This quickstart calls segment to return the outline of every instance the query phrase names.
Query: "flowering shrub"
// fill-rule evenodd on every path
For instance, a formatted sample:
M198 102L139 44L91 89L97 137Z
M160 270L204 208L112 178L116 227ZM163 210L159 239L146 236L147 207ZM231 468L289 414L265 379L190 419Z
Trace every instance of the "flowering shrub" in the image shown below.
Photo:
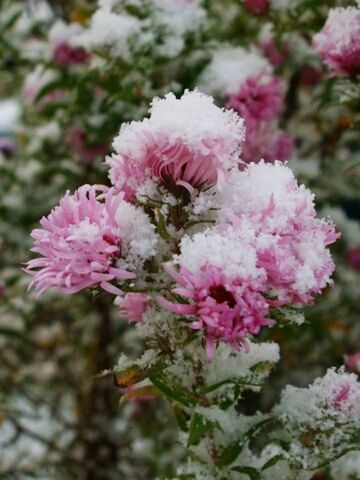
M5 367L1 374L0 477L106 479L129 478L188 480L261 479L352 480L360 476L359 451L360 402L358 327L359 226L356 221L359 181L359 4L337 0L332 2L297 1L114 0L55 2L22 5L7 1L1 6L0 49L4 59L1 95L14 98L21 111L15 127L0 120L1 217L0 360Z

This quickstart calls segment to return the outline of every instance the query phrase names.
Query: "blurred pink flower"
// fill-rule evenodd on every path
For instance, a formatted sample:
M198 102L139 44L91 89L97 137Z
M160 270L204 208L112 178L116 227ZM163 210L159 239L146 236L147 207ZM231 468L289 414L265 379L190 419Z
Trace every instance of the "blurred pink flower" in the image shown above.
M27 262L25 271L34 277L29 289L34 285L39 295L51 287L57 287L65 294L73 294L87 287L98 285L111 293L118 294L123 292L109 282L116 279L128 279L135 278L134 274L116 267L116 261L121 255L122 238L115 217L116 212L123 199L123 193L116 194L106 187L85 185L76 190L72 196L67 192L60 201L59 206L55 207L48 217L43 217L40 223L42 228L33 230L32 236L35 241L35 246L32 250L41 256Z
M84 128L78 127L73 130L70 135L70 145L75 156L83 162L88 164L93 163L96 158L105 156L109 149L109 144L105 142L95 144L91 145L87 142L87 134Z
M81 47L73 47L65 42L61 42L55 46L53 53L53 58L56 63L62 66L66 66L82 64L86 62L89 58L89 55L87 51Z
M330 10L325 25L321 31L314 36L313 42L317 52L331 70L334 76L338 75L355 74L360 73L360 9L355 7L349 7L347 8L335 8Z
M245 0L245 5L248 10L254 13L262 13L266 11L269 6L269 0Z
M243 83L238 93L230 97L227 108L231 108L238 112L240 116L244 118L247 129L256 129L261 122L269 122L276 119L282 109L283 103L284 85L281 79L269 73L261 73L255 76L250 77Z
M149 297L144 293L127 293L121 301L120 312L121 315L127 318L130 323L143 322L143 316L147 309L149 305Z
M279 67L285 62L289 55L289 51L286 44L282 43L278 46L273 39L269 38L270 39L263 40L260 45L265 54L270 62L274 67Z
M349 370L354 372L360 375L360 352L356 352L356 353L349 355L348 354L345 358L345 361L346 365Z
M348 250L346 253L346 259L347 265L351 268L355 270L360 270L360 246L358 246Z
M241 157L243 161L247 163L260 161L262 159L268 163L274 163L275 160L284 161L291 159L294 149L294 140L292 134L278 130L266 125L263 125L258 128L248 130L246 138L244 143Z

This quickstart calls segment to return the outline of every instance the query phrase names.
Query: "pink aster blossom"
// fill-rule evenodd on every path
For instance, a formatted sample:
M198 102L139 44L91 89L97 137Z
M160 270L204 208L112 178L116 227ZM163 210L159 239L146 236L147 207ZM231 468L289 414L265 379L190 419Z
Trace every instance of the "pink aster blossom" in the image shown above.
M360 352L356 352L356 353L349 355L348 354L345 358L345 361L346 365L349 370L354 372L360 375Z
M262 41L260 45L266 56L270 62L274 67L278 67L284 64L287 59L289 55L289 51L285 43L278 45L275 42L272 38L267 38Z
M196 317L189 326L197 330L201 329L205 330L206 340L206 351L210 360L213 356L217 341L222 341L237 349L241 346L248 348L246 337L250 334L258 334L263 326L268 326L274 323L267 317L269 310L269 304L260 292L253 289L251 284L246 285L239 279L228 280L220 268L206 264L200 269L200 275L194 275L186 267L181 267L179 273L169 267L165 268L179 286L173 289L174 293L187 299L191 302L174 304L162 297L158 297L159 304L176 314Z
M85 63L89 59L89 55L87 51L81 47L73 47L69 44L65 42L61 42L55 46L53 53L53 58L56 63L63 67L73 65L77 65Z
M320 56L331 70L333 75L350 75L360 73L360 9L355 7L349 7L347 8L337 8L331 9L324 27L319 33L315 35L313 40L315 48Z
M69 136L69 142L73 153L78 159L87 164L93 163L96 158L105 156L109 149L109 145L106 142L91 144L88 141L88 137L85 129L78 127L73 129L73 130Z
M120 290L109 282L118 279L130 279L136 276L132 273L116 267L116 261L121 256L122 238L115 217L116 212L119 206L123 201L123 193L114 194L108 187L83 185L72 195L66 193L60 201L59 205L52 210L48 217L43 217L40 223L42 228L33 230L32 235L36 245L32 250L41 256L27 262L25 271L34 277L29 289L34 285L39 295L51 287L56 287L65 294L72 294L88 287L98 285L102 288L112 293L119 294Z
M244 143L241 157L244 162L248 163L253 162L257 162L263 159L266 163L274 163L276 160L283 161L289 160L293 154L294 150L294 140L291 134L272 127L272 126L263 124L257 128L249 129Z
M245 0L245 5L248 10L254 13L262 13L266 11L269 6L269 0Z
M127 293L121 301L120 312L121 315L127 318L130 323L134 323L143 322L143 316L147 309L149 305L149 298L147 294L141 293Z
M358 246L348 250L346 253L346 260L347 264L351 269L360 271L360 246Z
M179 100L173 94L169 94L163 99L156 99L152 105L150 118L139 122L133 122L122 127L119 135L114 142L115 154L107 159L110 169L110 178L114 185L126 192L128 199L146 179L150 178L160 183L176 193L179 187L185 188L191 193L195 189L223 182L224 177L229 169L239 161L240 145L244 137L243 120L234 112L221 109L214 105L213 99L197 91L191 92L187 91Z
M343 379L340 377L333 387L330 393L329 403L335 410L342 411L349 411L353 409L360 398L360 391L358 385L354 389L354 382L350 381L345 375Z
M246 127L251 129L255 128L262 122L269 122L275 120L281 111L283 104L284 85L282 80L271 74L265 73L260 74L247 78L241 86L238 93L231 96L226 107L234 109L240 116L244 118Z

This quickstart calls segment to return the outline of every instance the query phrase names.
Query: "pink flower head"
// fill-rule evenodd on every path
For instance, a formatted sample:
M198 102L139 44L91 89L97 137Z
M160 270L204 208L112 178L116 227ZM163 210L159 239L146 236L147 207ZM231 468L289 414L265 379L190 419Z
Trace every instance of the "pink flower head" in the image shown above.
M129 293L121 300L120 313L121 315L127 318L130 323L143 323L143 316L149 306L149 298L147 294L141 293Z
M230 97L227 107L236 110L245 120L245 124L248 129L254 129L262 122L269 122L275 120L279 114L283 104L284 85L282 80L267 72L263 72L254 76L250 77L242 84L238 93Z
M109 147L108 143L104 142L90 145L87 140L87 134L85 130L81 127L77 127L71 132L69 142L70 140L72 150L75 156L85 163L89 164L93 163L95 159L99 157L103 157L108 151Z
M276 160L283 161L289 160L293 154L294 150L294 140L291 134L263 124L257 128L248 130L241 157L244 162L248 163L263 160L268 163L274 163Z
M348 369L360 375L360 352L358 352L353 354L352 354L345 357L345 362Z
M348 250L346 253L346 257L347 265L351 268L355 270L360 270L360 246L358 246Z
M110 167L110 178L115 186L125 191L129 198L145 180L150 178L176 192L179 187L184 187L192 193L193 189L220 183L229 169L239 161L240 144L244 136L243 120L233 112L224 110L215 106L212 98L197 91L191 92L187 91L179 100L172 94L167 95L162 99L155 99L152 104L150 118L139 122L133 122L122 127L119 135L114 142L115 154L106 160Z
M269 0L245 0L245 5L248 10L254 13L259 14L265 12L269 6Z
M275 42L272 38L267 38L262 41L260 45L266 56L270 62L274 67L279 67L285 62L289 55L289 51L285 43L278 45Z
M79 23L70 23L68 24L61 20L57 20L53 25L49 33L49 40L52 47L53 57L54 61L63 67L82 64L88 61L89 57L89 53L82 47L76 45L77 38L83 33L83 29Z
M32 236L35 241L35 246L32 250L41 256L31 260L27 264L25 271L34 277L29 287L35 286L39 295L51 287L57 287L65 294L72 294L91 286L99 285L104 289L112 293L118 294L122 292L109 282L118 279L133 279L135 275L116 266L117 259L121 258L122 238L115 216L118 208L123 201L123 193L116 194L105 187L83 185L72 195L66 193L60 201L59 206L55 207L48 217L43 217L40 223L43 228L33 230Z
M330 394L329 402L332 407L336 410L340 411L344 411L351 410L354 406L354 400L359 401L360 399L360 391L358 386L355 392L354 387L354 382L349 381L344 375L344 379L339 379L337 383L332 387Z
M192 303L173 304L162 297L158 297L159 304L177 314L186 316L190 315L196 318L189 326L197 330L201 329L205 330L206 338L206 347L208 358L212 359L217 341L222 341L237 349L242 345L246 350L248 346L246 338L249 334L258 334L263 326L273 325L272 321L267 318L269 311L269 305L263 296L261 292L254 290L251 285L242 284L240 278L229 281L220 268L206 264L200 270L200 275L194 275L186 267L181 267L179 273L168 267L167 272L173 277L179 286L172 291L177 294L187 299Z
M73 47L65 42L61 42L55 46L53 54L53 58L55 62L61 66L79 65L85 63L89 58L89 54L81 47Z
M251 244L256 252L256 266L266 272L266 291L272 292L279 305L307 304L312 302L314 295L319 293L327 285L332 283L331 276L334 270L334 264L327 246L335 241L339 236L330 222L316 218L313 196L304 186L298 185L292 171L285 165L279 162L272 164L261 162L256 164L252 163L242 171L233 172L229 179L229 183L221 201L222 207L219 213L219 221L230 222L239 233L249 231L248 237L253 239ZM252 226L253 234L249 228L248 225Z
M331 9L324 27L319 33L315 35L313 40L315 48L320 56L332 71L332 75L337 75L356 74L360 73L360 9L355 7L350 7L346 8L337 8Z
M56 89L42 97L38 102L37 98L41 90L56 79L53 72L49 69L45 70L42 65L38 65L31 73L27 75L24 82L23 91L26 103L33 106L36 102L36 106L39 110L50 104L60 100L63 100L65 96L65 92L59 89Z

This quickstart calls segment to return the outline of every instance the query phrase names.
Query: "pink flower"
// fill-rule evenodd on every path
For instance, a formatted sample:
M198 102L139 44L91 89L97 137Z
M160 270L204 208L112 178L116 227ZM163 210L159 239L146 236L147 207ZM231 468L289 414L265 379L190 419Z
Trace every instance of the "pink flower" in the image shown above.
M324 27L319 33L315 35L313 40L315 48L320 56L331 70L333 75L337 75L356 74L360 73L360 9L352 6L347 8L337 8L331 9Z
M53 58L56 63L62 66L66 66L82 64L86 62L89 58L89 54L81 47L73 47L65 42L61 42L56 45L53 52Z
M346 365L350 371L352 371L360 375L360 352L358 352L353 354L345 357L345 361Z
M72 150L75 156L85 163L89 164L93 163L96 158L105 156L109 149L109 145L105 142L93 144L89 144L87 140L87 133L83 128L79 127L73 130L70 135L70 141Z
M267 125L261 125L260 127L248 130L241 157L243 161L247 163L260 161L262 159L268 163L273 163L277 160L282 161L290 160L294 150L294 141L291 134L273 128Z
M245 119L246 127L251 129L255 128L262 122L269 122L276 119L282 108L283 103L284 85L281 79L267 73L261 73L257 75L247 78L241 87L238 93L230 97L227 107L235 110L239 115Z
M262 13L266 11L269 6L269 0L245 0L245 5L248 10L254 13Z
M346 253L346 259L347 265L351 268L355 270L360 270L360 246L358 246L348 250Z
M273 39L269 38L262 41L260 45L271 64L275 67L279 67L285 62L289 55L289 52L286 44L282 43L278 46Z
M150 118L123 126L114 142L115 154L106 160L110 167L110 178L114 185L126 192L127 198L131 198L135 191L146 179L150 178L177 194L179 187L185 188L191 193L196 189L222 182L228 170L239 161L240 144L244 136L243 120L235 112L223 110L215 106L212 98L197 91L191 92L187 91L180 99L169 93L164 99L155 99L152 105Z
M41 221L42 228L33 230L32 236L35 241L35 246L32 250L41 256L27 262L25 271L34 277L29 289L34 285L39 295L51 287L58 287L63 293L70 294L75 293L87 287L98 285L111 293L118 294L123 292L114 286L110 282L116 279L133 279L135 275L116 266L117 259L121 256L122 238L115 217L116 212L119 206L123 201L123 194L116 194L106 187L85 185L76 190L72 196L67 192L60 201L59 206L55 207L48 217L43 217Z
M181 267L179 273L167 266L167 270L179 286L173 289L174 293L188 299L192 303L172 303L162 297L158 297L159 304L176 314L196 317L189 326L197 330L201 329L205 330L206 340L206 351L210 360L213 356L217 341L221 340L237 349L241 346L248 348L246 337L250 334L258 334L263 326L268 326L274 323L267 318L269 311L269 305L261 292L253 289L251 284L243 283L240 278L229 281L220 268L206 264L200 269L200 275L194 275L186 267Z
M147 309L149 305L149 298L147 294L141 293L127 293L121 302L120 311L121 315L126 317L130 323L143 322L143 316Z
M331 393L330 399L330 403L332 407L336 410L341 411L351 410L354 406L354 396L352 390L353 384L345 378L344 377L343 381L339 381L338 385L335 385Z

